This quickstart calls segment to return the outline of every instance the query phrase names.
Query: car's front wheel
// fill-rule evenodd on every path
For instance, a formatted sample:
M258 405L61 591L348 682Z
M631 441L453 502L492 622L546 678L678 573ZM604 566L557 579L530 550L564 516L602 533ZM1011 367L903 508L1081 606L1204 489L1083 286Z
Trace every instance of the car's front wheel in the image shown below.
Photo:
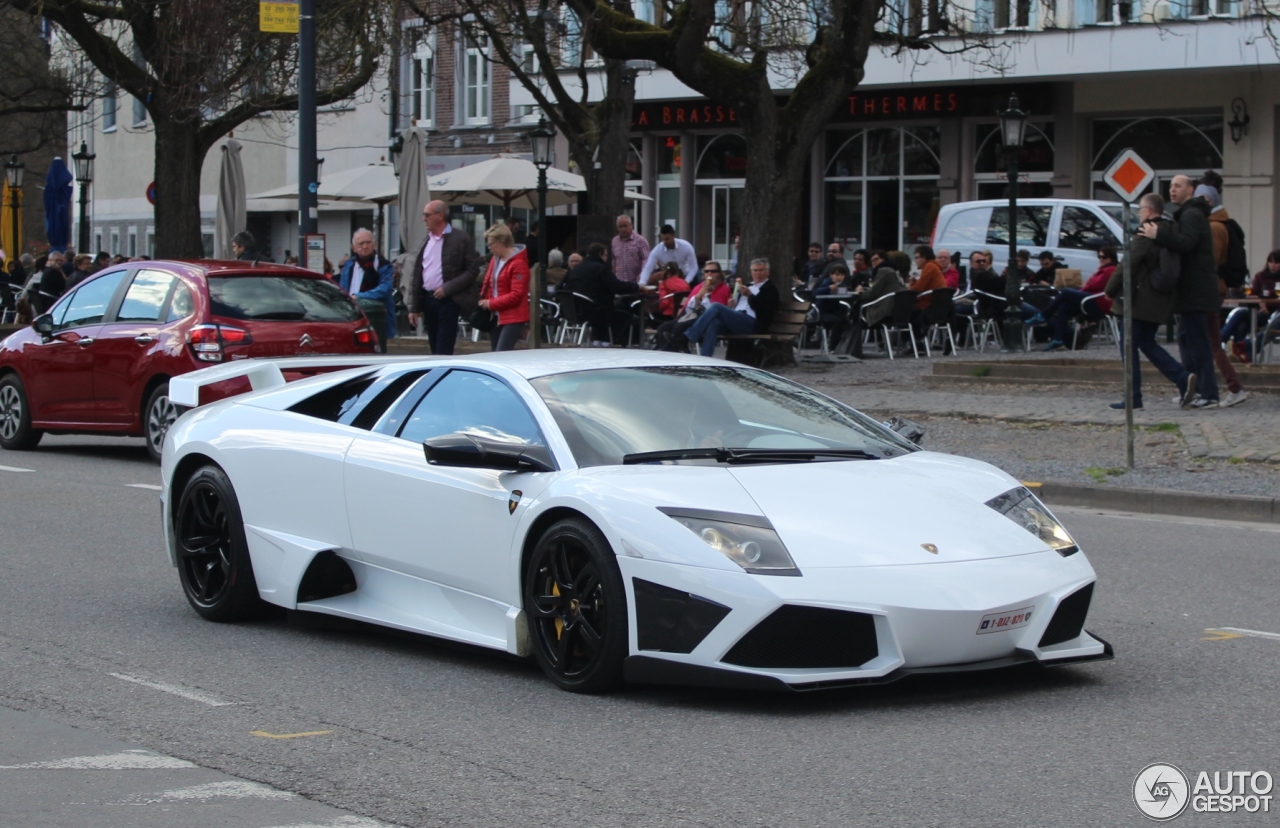
M620 682L628 645L627 612L623 581L609 543L595 526L583 519L565 519L551 526L541 537L529 561L525 579L524 600L537 661L549 677L562 689L586 693L606 691Z
M0 446L8 450L28 450L36 447L43 436L43 431L32 428L30 404L21 380L13 373L0 380Z
M177 418L178 411L170 399L168 383L165 382L156 387L150 395L143 411L143 425L148 453L155 462L160 462L165 437L169 428Z
M188 601L200 616L212 621L227 622L243 620L257 616L263 608L254 577L240 510L232 484L221 468L209 465L198 470L185 484L178 502L174 523L180 579Z

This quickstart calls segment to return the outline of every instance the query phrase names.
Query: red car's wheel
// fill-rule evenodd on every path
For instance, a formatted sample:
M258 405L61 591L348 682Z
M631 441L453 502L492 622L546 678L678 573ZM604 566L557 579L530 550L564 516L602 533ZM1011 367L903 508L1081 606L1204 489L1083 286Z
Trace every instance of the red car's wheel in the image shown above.
M8 450L28 450L36 447L43 436L43 431L32 428L30 406L21 380L13 373L0 380L0 446Z
M160 462L165 435L178 416L178 411L169 398L168 382L158 386L151 394L143 411L143 424L148 453L156 462Z

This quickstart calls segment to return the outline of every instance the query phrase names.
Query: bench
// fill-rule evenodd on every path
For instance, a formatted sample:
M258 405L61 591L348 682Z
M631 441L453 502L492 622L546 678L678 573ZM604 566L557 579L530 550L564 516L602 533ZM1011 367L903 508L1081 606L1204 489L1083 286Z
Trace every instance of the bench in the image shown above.
M778 367L796 364L796 345L801 334L812 302L801 300L785 300L780 302L773 318L765 331L751 334L723 334L718 338L727 344L726 360L760 368Z

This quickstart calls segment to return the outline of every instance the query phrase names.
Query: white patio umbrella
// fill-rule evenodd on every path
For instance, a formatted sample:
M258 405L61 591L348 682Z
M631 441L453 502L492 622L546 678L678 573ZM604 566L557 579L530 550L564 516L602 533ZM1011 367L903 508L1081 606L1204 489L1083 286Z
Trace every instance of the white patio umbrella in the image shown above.
M219 259L235 259L231 246L232 238L247 227L246 187L242 162L240 156L241 144L230 138L222 147L223 154L220 171L218 198L215 217L215 257Z
M332 201L367 201L384 204L395 200L398 190L393 166L385 161L336 172L324 172L318 188L318 199ZM255 199L297 199L297 184L291 184L251 195Z
M479 163L432 176L427 181L432 197L451 203L503 206L508 212L513 205L533 209L537 208L538 169L531 162L518 156L503 154ZM577 203L577 192L586 191L585 180L580 176L551 167L547 172L548 193L546 202L549 207Z

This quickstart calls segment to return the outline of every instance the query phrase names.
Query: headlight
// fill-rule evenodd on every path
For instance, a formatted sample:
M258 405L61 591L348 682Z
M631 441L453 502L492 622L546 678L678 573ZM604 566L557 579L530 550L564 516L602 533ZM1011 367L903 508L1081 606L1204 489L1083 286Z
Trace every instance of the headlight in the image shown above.
M987 501L987 505L1009 518L1039 538L1065 558L1079 551L1078 547L1065 529L1039 500L1035 495L1026 488L1020 486Z
M752 574L796 576L801 575L781 540L767 519L756 516L705 510L659 508L662 512L683 525L709 546Z

